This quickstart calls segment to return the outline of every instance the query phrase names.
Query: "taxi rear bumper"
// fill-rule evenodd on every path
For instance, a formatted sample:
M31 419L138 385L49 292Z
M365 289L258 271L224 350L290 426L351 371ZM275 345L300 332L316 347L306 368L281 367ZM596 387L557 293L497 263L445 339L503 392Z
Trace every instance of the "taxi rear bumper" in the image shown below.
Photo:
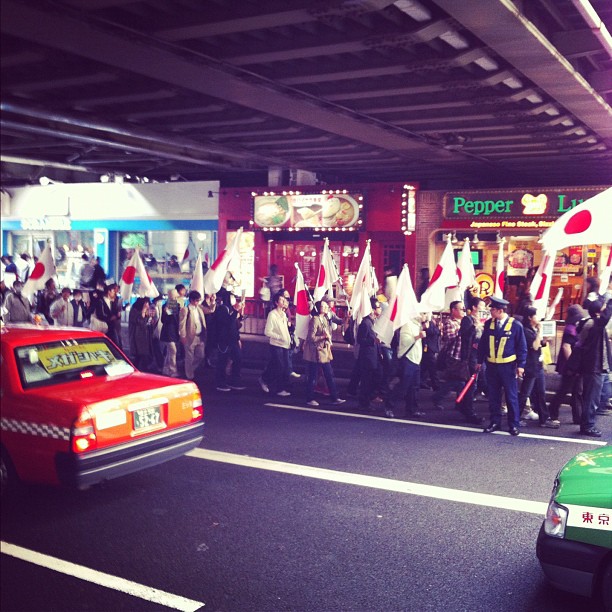
M204 421L159 433L153 436L141 438L127 443L82 454L68 453L61 453L56 456L56 468L59 480L64 485L71 487L82 488L148 468L181 456L199 445L203 438Z
M559 589L591 598L594 594L595 581L599 570L603 565L604 558L611 553L608 548L580 542L552 537L545 534L543 524L539 531L536 548L536 552L543 571L550 582Z

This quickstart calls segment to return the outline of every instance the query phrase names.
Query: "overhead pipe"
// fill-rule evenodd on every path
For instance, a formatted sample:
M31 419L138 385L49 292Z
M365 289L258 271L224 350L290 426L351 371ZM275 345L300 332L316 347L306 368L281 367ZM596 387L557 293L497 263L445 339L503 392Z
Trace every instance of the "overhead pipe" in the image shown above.
M280 160L273 158L256 155L250 151L239 151L217 145L204 146L178 139L169 140L158 136L127 129L113 125L96 122L55 112L19 105L12 102L3 101L0 105L0 111L40 120L75 126L88 130L93 130L114 136L150 142L153 146L161 145L176 149L188 149L199 155L218 155L228 158L234 158L238 160L249 160L266 165L272 164L289 165L287 160ZM85 141L110 145L114 141L93 137L91 141ZM183 161L193 161L193 163L202 163L202 159L196 157L191 160L183 156ZM152 152L148 148L136 147L140 151ZM77 137L71 132L67 133L72 137Z

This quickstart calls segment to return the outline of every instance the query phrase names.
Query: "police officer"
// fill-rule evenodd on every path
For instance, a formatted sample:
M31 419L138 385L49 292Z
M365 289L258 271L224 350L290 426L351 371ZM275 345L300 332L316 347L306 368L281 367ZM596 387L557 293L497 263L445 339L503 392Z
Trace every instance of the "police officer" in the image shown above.
M502 298L491 297L490 302L491 319L486 322L478 347L478 363L476 367L477 372L486 358L486 377L489 389L490 425L483 430L487 434L501 429L501 414L502 390L504 390L508 407L508 417L509 433L514 436L519 435L519 411L517 378L523 377L527 353L526 340L522 324L506 313L509 302Z

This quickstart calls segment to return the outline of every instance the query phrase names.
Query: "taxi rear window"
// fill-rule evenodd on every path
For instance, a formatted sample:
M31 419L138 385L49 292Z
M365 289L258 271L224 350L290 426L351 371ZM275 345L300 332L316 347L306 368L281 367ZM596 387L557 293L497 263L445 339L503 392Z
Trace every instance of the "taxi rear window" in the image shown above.
M133 369L116 347L104 338L71 339L25 346L15 349L15 356L23 387L28 388L48 386L74 380L91 378L97 376L108 376L131 373Z

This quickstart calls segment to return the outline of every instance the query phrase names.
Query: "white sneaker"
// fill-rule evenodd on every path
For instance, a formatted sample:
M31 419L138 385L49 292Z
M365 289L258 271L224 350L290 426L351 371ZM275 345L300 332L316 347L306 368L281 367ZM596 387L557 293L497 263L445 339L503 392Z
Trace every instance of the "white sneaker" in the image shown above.
M292 394L289 392L284 390L277 392L277 396L286 397L290 396Z
M501 413L503 414L507 414L508 410L507 405L502 404L501 409Z
M539 416L538 415L535 411L531 410L529 412L525 411L525 413L522 418L526 419L527 420L539 420Z
M300 374L295 372L291 372L290 375L290 377L298 379L302 377L301 376Z
M332 405L341 405L345 403L346 401L347 400L340 398L338 398L332 402Z
M258 380L259 384L261 388L265 393L269 393L269 389L268 385L264 382L262 378L260 377Z
M315 400L311 400L307 402L307 405L313 407L317 407L321 404Z

